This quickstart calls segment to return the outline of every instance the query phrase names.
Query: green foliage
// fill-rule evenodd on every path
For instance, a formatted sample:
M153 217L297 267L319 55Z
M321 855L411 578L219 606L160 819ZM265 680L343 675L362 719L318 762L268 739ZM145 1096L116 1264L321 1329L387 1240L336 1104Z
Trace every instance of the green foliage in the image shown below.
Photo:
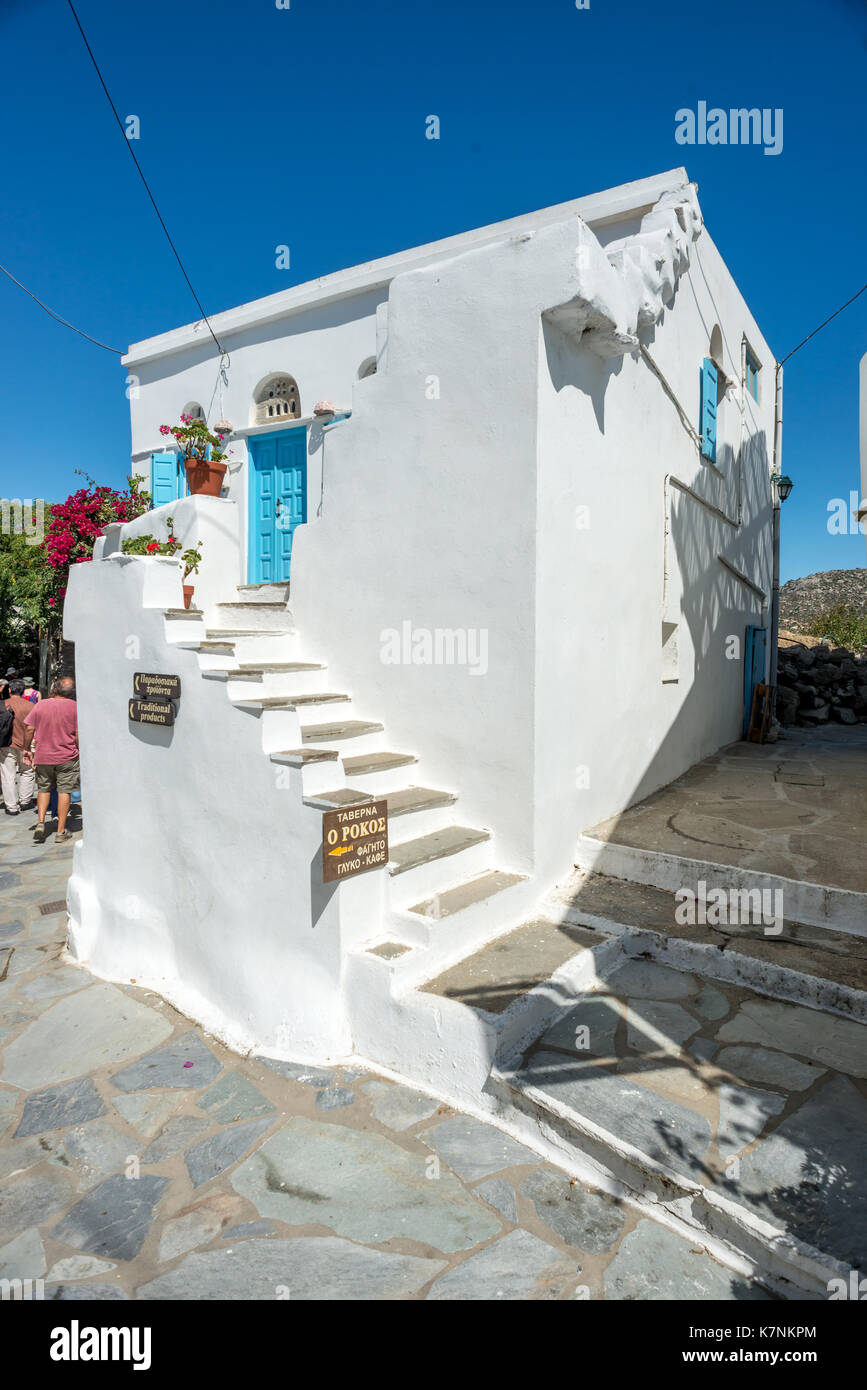
M184 566L183 579L187 578L190 573L197 573L202 559L201 540L194 546L181 551L181 543L174 534L172 517L167 517L166 522L168 535L166 541L158 541L152 534L148 533L123 540L121 548L124 554L144 556L174 556L180 552L179 557Z
M809 623L806 628L807 635L822 638L828 638L837 646L857 651L867 643L867 615L861 615L852 604L840 603L816 615Z
M4 671L9 665L27 668L32 674L38 669L38 647L40 630L47 630L57 619L48 601L54 592L54 574L47 564L42 544L32 544L24 534L12 531L0 534L0 665Z

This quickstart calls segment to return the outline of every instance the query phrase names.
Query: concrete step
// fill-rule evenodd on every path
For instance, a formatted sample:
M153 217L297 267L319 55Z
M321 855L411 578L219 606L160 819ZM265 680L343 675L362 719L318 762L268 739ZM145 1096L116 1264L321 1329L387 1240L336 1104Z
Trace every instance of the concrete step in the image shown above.
M238 681L261 682L265 676L272 674L297 674L309 672L320 672L326 669L321 663L303 662L275 662L273 663L250 663L233 667L213 667L207 674L215 678L223 677ZM206 647L220 644L201 644Z
M308 798L316 796L326 789L334 789L339 779L339 759L335 750L309 747L288 747L269 752L270 760L289 777L296 773L300 778L300 789L302 797L309 804ZM291 780L287 785L291 787Z
M380 750L380 751L357 753L353 750L352 756L343 756L342 761L346 778L358 789L368 793L372 799L378 799L392 791L406 789L408 769L418 762L414 755Z
M665 966L638 956L623 959L594 990L562 1007L533 1044L493 1067L489 1091L533 1132L554 1136L565 1152L582 1156L610 1181L623 1183L662 1218L667 1213L746 1256L773 1278L814 1296L827 1297L828 1279L867 1262L867 1213L862 1198L863 1134L867 1125L867 1028L858 1023Z
M197 645L206 634L204 614L198 610L175 609L177 610L164 610L164 637L168 646L186 648Z
M325 812L350 806L367 804L371 799L368 795L352 788L345 788L339 789L331 788L313 797L305 798L305 803Z
M216 628L209 628L206 632L206 640L210 642L218 642L243 638L250 638L284 636L292 636L292 629L284 626L276 626L267 628L250 626L227 626Z
M465 939L460 911L435 924L437 933L426 949L383 936L350 954L347 961L349 992L357 1050L362 1055L475 1113L486 1110L505 1116L511 1129L511 1116L487 1091L491 1068L498 1054L511 1055L538 1036L567 999L572 1001L597 984L600 970L621 950L617 938L524 914L534 889L532 881L510 874L508 886L499 880L496 916L477 919L475 929L498 930L497 940Z
M630 938L629 950L640 949L653 959L680 968L698 970L706 977L753 988L772 996L841 1014L867 1023L867 940L853 934L793 921L783 912L775 917L773 891L748 899L737 889L729 889L725 901L699 898L690 912L672 891L594 873L578 873L553 893L548 901L572 921L619 933ZM761 920L763 903L768 910L767 920ZM706 921L709 915L723 921Z
M337 704L347 704L351 701L349 696L333 693L315 693L313 694L300 694L292 696L272 696L252 697L245 695L240 699L235 699L232 703L254 706L261 709L277 709L281 708L296 709L312 706L325 706ZM324 728L332 726L317 725L316 728Z
M285 605L289 602L290 586L287 581L286 583L264 583L252 585L241 585L237 586L238 601L245 604L256 603L277 603Z
M505 890L525 880L523 875L496 870L492 870L455 886L431 898L413 905L409 911L425 918L439 920L465 911L482 902L489 902Z
M319 746L336 746L342 754L345 749L351 748L353 754L370 753L381 750L384 740L384 726L376 721L348 719L336 719L328 722L304 723L301 740L302 744L310 743Z
M458 799L456 794L413 785L386 793L390 823L390 835L392 839L402 838L410 833L415 836L425 835L444 828L453 821L452 808Z
M315 659L315 655L305 650L297 632L289 631L248 630L245 634L234 637L234 656L238 665L255 666L266 664L278 664Z
M413 830L419 829L424 816L429 811L448 810L457 799L454 795L417 787L411 787L387 795L388 815L392 818L413 814L412 825ZM346 787L321 794L316 800L317 807L328 810L349 805L365 804L375 799L369 794L357 788Z
M390 913L386 926L390 936L398 942L423 947L427 955L415 953L412 961L404 961L399 972L416 981L431 977L436 972L472 953L477 947L514 930L534 904L539 893L528 876L495 868L484 870Z
M294 630L294 625L291 613L285 603L276 603L267 602L231 602L216 604L214 611L217 621L227 627L236 626L245 630L262 631L275 631Z
M610 967L623 955L618 937L543 916L534 916L504 935L481 945L475 952L458 961L434 978L415 986L421 994L457 1001L489 1019L497 1036L497 1048L500 1053L530 1045L554 1017L560 1015L566 998L576 999L600 983L600 971Z
M420 895L436 893L472 875L490 867L492 852L492 839L490 831L452 824L431 833L409 840L389 843L390 902L393 908L405 907L418 900Z
M579 836L575 857L576 867L586 873L597 872L615 878L673 891L683 888L695 889L702 882L709 888L782 892L786 912L795 920L805 924L828 927L855 935L867 936L867 894L784 877L734 865L690 858L671 853L635 847L595 837L590 833Z

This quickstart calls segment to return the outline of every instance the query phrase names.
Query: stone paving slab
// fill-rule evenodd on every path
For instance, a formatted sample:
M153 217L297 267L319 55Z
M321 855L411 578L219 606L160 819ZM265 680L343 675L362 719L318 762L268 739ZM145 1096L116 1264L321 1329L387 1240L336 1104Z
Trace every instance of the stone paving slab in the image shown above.
M576 1134L599 1133L613 1155L629 1144L635 1173L646 1171L646 1160L713 1189L828 1257L859 1268L867 1266L867 1191L864 1181L867 1122L867 1027L850 1019L762 996L744 987L703 983L698 976L636 957L611 973L600 989L566 1011L529 1050L513 1083L539 1106L571 1118Z
M60 1301L263 1299L393 1301L600 1299L630 1297L754 1297L755 1285L734 1286L729 1272L676 1235L663 1250L668 1282L644 1280L628 1239L644 1222L635 1210L570 1178L494 1126L455 1112L429 1096L352 1066L315 1066L233 1054L149 992L94 980L83 968L62 960L66 915L41 916L38 904L63 898L72 855L52 843L31 850L27 827L0 817L0 875L16 898L0 905L0 940L12 947L11 973L0 989L0 1277L45 1279L45 1298ZM672 978L678 1005L700 999L701 991ZM622 1010L609 1014L611 1042L625 1026ZM776 1090L763 1073L757 1084Z
M787 729L785 738L772 745L736 743L691 768L677 780L589 832L594 837L618 844L745 868L842 889L867 892L867 862L862 851L867 838L867 727L840 727L819 730ZM786 774L789 770L810 774L809 786Z

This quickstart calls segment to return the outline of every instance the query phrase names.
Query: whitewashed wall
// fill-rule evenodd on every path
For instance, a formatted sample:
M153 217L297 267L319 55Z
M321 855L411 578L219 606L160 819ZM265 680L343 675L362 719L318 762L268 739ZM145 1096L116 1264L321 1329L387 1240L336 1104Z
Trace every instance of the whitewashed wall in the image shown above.
M615 273L583 220L571 212L396 272L387 291L376 289L236 333L221 411L211 402L216 362L204 344L138 362L139 395L133 402L133 451L161 447L157 428L193 400L246 426L256 385L268 372L288 371L298 382L304 416L321 396L353 411L324 437L311 433L307 524L294 533L291 609L304 646L329 664L328 686L353 694L355 716L384 721L390 747L422 755L428 784L460 793L458 819L495 830L498 865L536 873L540 891L571 868L575 835L629 805L741 732L744 626L768 615L759 598L717 560L720 553L770 597L770 454L773 414L772 357L706 231L697 236L675 294L639 336L693 427L698 428L699 372L715 323L723 329L736 396L721 405L717 471L704 464L675 404L636 348L635 315L655 297ZM161 608L181 605L178 567L112 559L75 569L67 598L66 635L77 643L87 834L76 852L72 910L75 947L97 972L150 984L203 1022L245 1044L308 1058L338 1053L349 1044L341 975L347 949L380 927L380 873L345 885L324 903L316 886L319 817L276 785L253 718L229 706L222 686L200 680L194 655L166 648ZM142 641L135 669L179 669L184 681L182 715L171 738L129 729L125 714L132 668L123 646L131 633ZM485 667L383 661L385 633L413 630L473 633L484 641ZM225 599L244 576L246 469L233 468L227 500L176 507L186 529L205 522L238 528L225 550ZM740 399L742 335L763 363L761 400ZM602 239L612 253L621 234L646 236L633 200L619 226L608 216ZM663 681L662 619L678 623L677 680ZM377 375L357 381L358 368L376 352ZM126 828L118 832L116 788L123 787ZM676 488L691 488L733 524ZM741 641L740 660L725 655L729 636ZM208 603L221 594L208 572Z
M770 475L773 434L773 358L706 231L692 247L691 263L657 329L640 337L697 430L699 423L699 370L716 323L723 329L726 373L739 383L743 333L763 364L760 403L747 394L742 445L740 393L720 403L716 468L702 459L675 406L648 364L636 353L604 362L547 323L540 328L539 568L537 593L536 836L540 872L556 868L569 827L588 828L646 796L724 744L742 737L745 625L768 622L772 571ZM678 621L678 680L664 682L662 618ZM729 525L669 481L673 476L736 522ZM766 604L719 562L720 553L767 595ZM664 606L664 546L668 511L668 596ZM742 465L739 522L738 456Z
M65 608L65 635L76 643L77 692L85 831L76 849L69 890L70 940L74 955L100 976L152 988L239 1050L311 1060L343 1055L352 1048L341 982L346 951L376 930L382 914L382 870L336 886L320 883L321 813L303 805L298 773L271 763L262 749L259 717L229 704L224 684L202 680L195 654L167 644L164 609L181 605L180 572L173 560L118 557L72 568ZM134 672L177 673L183 688L172 728L133 724L127 719Z
M348 405L361 366L376 353L376 309L387 291L370 290L320 306L315 306L259 327L219 335L228 355L226 386L220 383L217 352L205 326L201 324L201 342L155 359L130 362L132 465L140 473L148 472L150 453L170 447L172 442L159 434L160 425L177 423L184 408L194 402L201 405L211 428L223 417L239 431L251 427L255 391L265 378L276 373L287 373L297 381L303 418L310 417L317 401L328 400L339 406ZM223 495L237 504L240 524L240 546L236 584L246 582L247 548L247 475L248 445L246 436L232 438ZM322 488L323 431L320 422L313 422L308 431L308 507L314 515Z

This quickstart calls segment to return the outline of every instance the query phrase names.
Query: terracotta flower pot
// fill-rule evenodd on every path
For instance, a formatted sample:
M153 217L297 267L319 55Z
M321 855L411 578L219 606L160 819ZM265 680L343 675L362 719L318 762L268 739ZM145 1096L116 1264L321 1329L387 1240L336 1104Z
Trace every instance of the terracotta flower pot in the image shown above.
M219 496L227 465L221 462L213 462L188 456L185 460L185 471L190 493L196 495Z
M195 586L191 585L183 584L184 608L188 610L190 609Z

